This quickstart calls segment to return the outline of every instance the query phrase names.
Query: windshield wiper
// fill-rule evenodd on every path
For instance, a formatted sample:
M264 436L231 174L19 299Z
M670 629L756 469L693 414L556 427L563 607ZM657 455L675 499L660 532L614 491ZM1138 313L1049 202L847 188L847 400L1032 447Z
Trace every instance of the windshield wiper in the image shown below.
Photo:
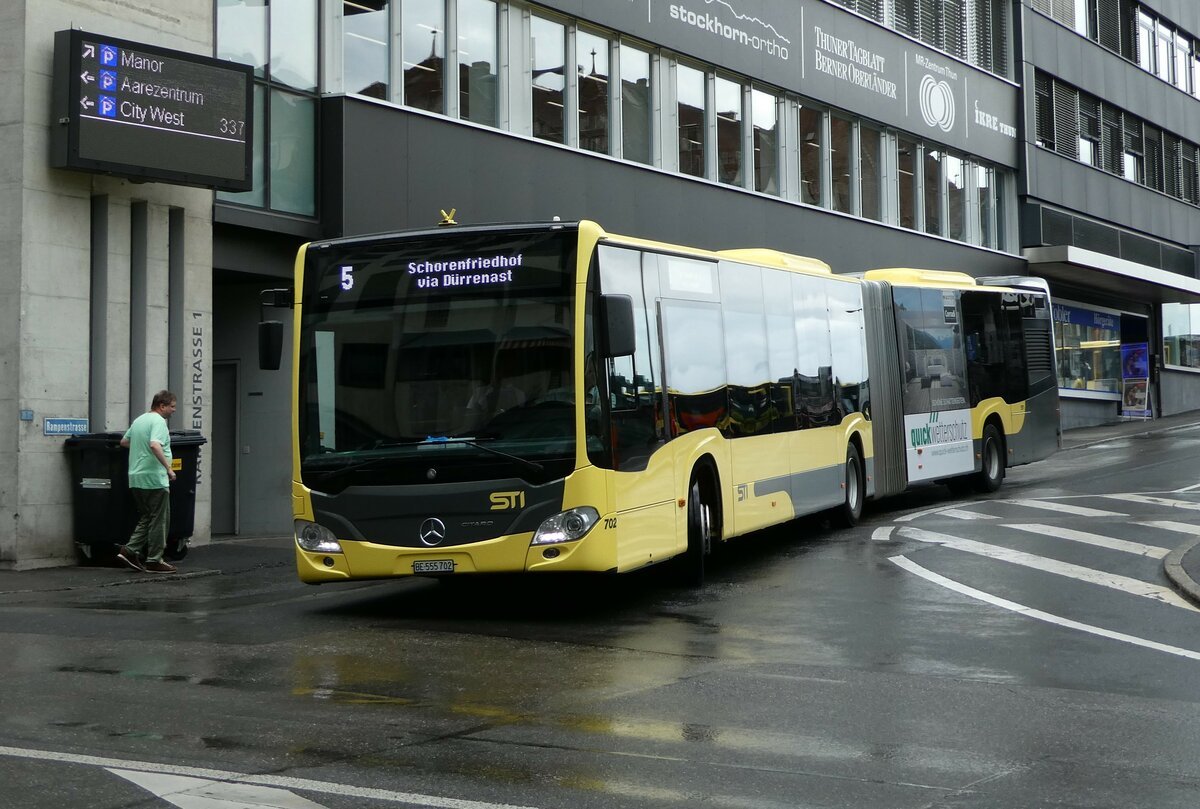
M426 444L463 444L516 462L539 473L545 473L544 466L534 461L517 456L485 445L480 442L495 440L495 438L486 436L472 437L429 436L425 441L415 443Z

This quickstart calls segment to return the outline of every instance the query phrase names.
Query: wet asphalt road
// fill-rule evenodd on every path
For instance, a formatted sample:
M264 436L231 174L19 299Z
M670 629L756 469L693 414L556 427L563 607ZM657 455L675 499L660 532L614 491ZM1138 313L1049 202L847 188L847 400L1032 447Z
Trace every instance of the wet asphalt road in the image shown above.
M296 583L286 544L275 540L195 550L186 568L221 567L221 576L67 589L0 590L0 807L453 807L457 809L614 807L1195 807L1200 800L1200 611L1172 602L1158 553L1184 541L1200 515L1200 430L1183 430L1076 449L1012 472L1003 489L987 499L956 499L937 486L875 506L856 530L836 532L810 519L743 540L719 556L703 589L681 590L656 569L619 578L382 583L313 589Z

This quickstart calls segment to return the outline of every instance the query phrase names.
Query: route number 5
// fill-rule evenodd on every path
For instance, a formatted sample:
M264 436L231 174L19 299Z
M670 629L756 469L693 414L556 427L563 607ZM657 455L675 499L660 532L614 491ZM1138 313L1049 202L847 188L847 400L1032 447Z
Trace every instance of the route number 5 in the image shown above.
M342 289L347 291L353 288L354 284L353 272L354 268L351 266L341 266L341 279L340 283Z

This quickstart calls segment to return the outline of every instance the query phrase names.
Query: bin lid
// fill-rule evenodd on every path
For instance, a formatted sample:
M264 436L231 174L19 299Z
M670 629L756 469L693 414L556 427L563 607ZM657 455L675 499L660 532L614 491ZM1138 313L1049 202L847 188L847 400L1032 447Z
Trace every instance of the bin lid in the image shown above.
M202 445L208 443L200 431L192 430L178 430L169 432L170 440L172 446L183 446Z
M66 438L64 443L68 446L86 446L109 445L119 445L124 433L122 432L104 432L102 433L92 433L71 435Z

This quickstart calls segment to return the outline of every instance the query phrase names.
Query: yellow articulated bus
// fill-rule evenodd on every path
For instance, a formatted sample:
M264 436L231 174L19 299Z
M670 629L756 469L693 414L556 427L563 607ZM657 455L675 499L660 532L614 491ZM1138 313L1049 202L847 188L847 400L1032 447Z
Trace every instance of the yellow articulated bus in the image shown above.
M297 257L294 334L293 495L298 576L310 583L420 575L566 571L625 572L673 559L685 580L701 581L706 557L717 543L806 514L826 511L838 524L855 525L868 498L897 493L916 481L942 481L954 488L995 490L1009 466L1044 458L1058 447L1058 406L1048 291L1036 278L972 279L968 274L901 269L838 276L822 261L766 250L705 251L609 234L591 221L436 228L310 244ZM267 366L279 324L264 324Z

